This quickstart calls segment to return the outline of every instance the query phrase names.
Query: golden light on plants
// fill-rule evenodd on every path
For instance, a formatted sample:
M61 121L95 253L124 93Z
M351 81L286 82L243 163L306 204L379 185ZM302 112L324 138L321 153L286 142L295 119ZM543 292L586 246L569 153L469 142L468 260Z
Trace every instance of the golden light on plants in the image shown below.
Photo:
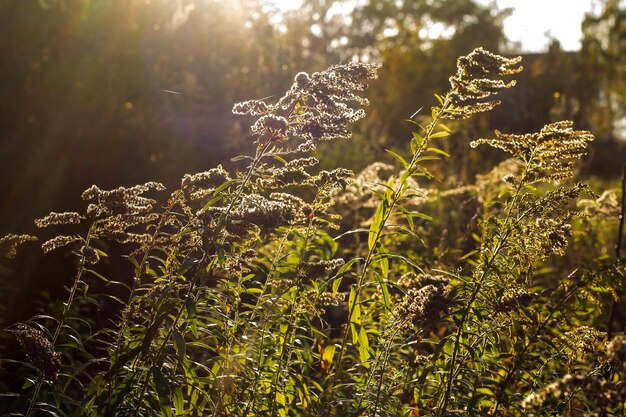
M0 215L0 415L153 416L485 416L622 415L626 404L626 336L617 333L623 328L626 269L623 234L626 205L626 170L614 123L622 113L621 67L609 61L624 45L613 44L619 7L587 21L582 53L563 52L554 45L547 54L507 54L501 15L470 0L450 2L362 0L345 16L333 15L331 2L301 0L303 13L279 11L296 3L258 1L90 0L88 14L68 31L73 14L71 1L0 2L0 46L9 63L0 73ZM438 38L422 31L431 26L449 29Z

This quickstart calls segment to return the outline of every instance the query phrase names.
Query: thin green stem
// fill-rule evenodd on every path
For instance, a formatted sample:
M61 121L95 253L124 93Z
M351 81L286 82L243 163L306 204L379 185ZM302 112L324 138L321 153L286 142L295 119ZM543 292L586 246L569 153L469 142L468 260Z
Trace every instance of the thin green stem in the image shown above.
M381 220L374 237L373 243L369 249L367 255L363 264L363 268L357 280L354 300L350 306L347 319L340 346L338 359L334 367L335 371L330 387L330 398L328 402L329 404L333 397L333 388L336 384L343 360L350 331L352 319L357 306L360 302L360 296L365 284L366 277L373 258L377 251L377 247L388 220L391 216L396 205L403 195L405 190L406 180L395 187L389 202L389 206L386 210ZM427 147L431 137L440 118L450 104L449 94L447 94L441 106L428 126L422 142L413 153L412 158L407 167L408 174L406 178L410 177L419 167L418 162L420 156Z
M71 288L66 302L51 341L51 344L54 349L62 328L64 325L67 319L79 285L80 283L86 267L86 260L85 255L81 254L79 260L79 265ZM25 417L29 417L33 411L43 384L43 379L40 377L35 385L35 388L25 415ZM96 224L94 222L90 227L84 241L84 245L88 246Z

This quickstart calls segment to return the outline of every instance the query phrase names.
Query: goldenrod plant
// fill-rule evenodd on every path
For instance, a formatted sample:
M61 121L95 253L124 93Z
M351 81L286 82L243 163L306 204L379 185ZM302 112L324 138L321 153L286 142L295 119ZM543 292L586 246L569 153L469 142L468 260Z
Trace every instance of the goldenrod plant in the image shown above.
M456 146L454 131L464 120L497 107L499 92L515 87L515 75L522 71L521 57L507 58L479 48L459 58L447 92L435 95L437 102L428 115L418 111L408 121L414 130L404 151L388 151L391 157L356 174L341 167L319 170L319 143L351 137L350 125L365 116L367 86L377 78L377 63L338 64L318 73L299 73L283 97L237 103L232 111L250 120L253 152L235 158L245 169L230 173L222 166L182 177L179 188L169 193L157 182L106 190L93 185L82 194L86 207L80 212L52 213L34 222L38 228L64 228L68 231L43 238L42 251L65 250L73 254L76 275L68 279L66 300L23 323L10 324L2 330L23 352L2 349L1 371L18 378L20 389L0 394L0 412L14 416L434 416L533 416L624 415L626 343L622 332L605 333L615 320L609 306L621 300L626 262L620 251L608 257L605 250L621 232L616 219L625 211L617 190L598 191L578 180L577 165L594 136L566 120L550 123L536 133L495 133L493 138L475 138L469 147L489 146L505 152L509 159L479 175L474 183L446 187L431 170L438 160L450 157L439 143ZM8 257L19 256L19 246L39 239L31 234L10 234L0 239L0 247ZM98 321L93 318L106 308L108 316Z

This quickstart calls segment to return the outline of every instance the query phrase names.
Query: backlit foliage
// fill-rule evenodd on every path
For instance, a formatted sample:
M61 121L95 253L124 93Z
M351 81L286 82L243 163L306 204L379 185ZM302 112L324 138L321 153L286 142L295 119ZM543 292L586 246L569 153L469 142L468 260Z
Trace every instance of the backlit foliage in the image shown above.
M496 139L476 139L471 146L486 145L505 151L511 157L471 183L441 191L430 168L448 153L436 146L454 132L444 121L465 119L498 106L497 94L516 85L510 78L522 71L519 58L506 58L479 48L460 58L448 92L437 94L430 116L410 121L415 129L404 153L388 151L398 166L376 162L357 175L343 168L317 170L318 156L312 154L320 142L350 137L350 125L365 116L363 92L377 76L378 64L341 64L313 74L298 73L286 94L274 100L251 100L235 104L232 112L250 118L254 150L242 172L228 172L221 166L183 177L179 188L165 195L165 186L156 182L104 191L95 185L83 192L84 211L53 213L35 221L36 227L68 230L42 240L44 253L60 248L72 253L76 268L65 301L51 312L4 328L24 353L3 352L2 366L19 377L21 388L1 395L0 411L14 415L149 416L486 416L619 415L624 412L625 345L623 335L607 340L604 305L620 298L626 267L623 256L575 256L593 251L603 234L593 235L593 218L601 219L607 235L619 233L609 220L623 211L613 190L597 197L588 185L573 181L577 163L594 136L566 121L551 123L538 132L521 135L496 132ZM10 258L35 236L10 234L0 239L0 246ZM94 329L92 316L104 307L113 312ZM99 272L103 264L119 264L113 277Z

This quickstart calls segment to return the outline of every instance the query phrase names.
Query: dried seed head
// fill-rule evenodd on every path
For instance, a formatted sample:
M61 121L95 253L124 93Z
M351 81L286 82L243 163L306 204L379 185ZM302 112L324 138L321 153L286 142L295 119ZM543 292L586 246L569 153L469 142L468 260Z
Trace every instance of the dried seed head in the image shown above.
M152 210L155 200L141 196L142 194L151 190L160 191L166 189L162 184L154 182L149 182L144 184L138 185L131 187L120 187L109 191L103 190L94 185L83 192L82 198L87 201L94 201L88 210L88 215L97 216L104 214L110 215L121 214L135 215L148 213Z
M535 299L537 295L529 291L524 287L519 285L515 285L511 287L506 289L502 295L501 299L498 302L498 307L503 311L510 311L516 309L520 307L526 307Z
M295 76L294 81L298 88L303 89L307 86L310 80L310 78L308 74L304 72L300 72Z
M398 281L398 284L405 292L399 303L394 310L395 316L402 320L404 329L408 330L415 326L422 326L428 323L434 322L444 312L448 309L450 302L447 297L449 280L441 276L436 276L425 274L417 274L410 272L401 277Z
M97 263L100 259L100 257L97 251L97 250L90 246L86 245L80 249L80 253L84 258L86 263L92 265Z
M365 116L364 110L351 107L353 102L362 105L367 105L368 101L356 94L367 89L367 81L376 78L379 65L360 63L351 63L333 66L324 71L309 74L302 72L295 76L293 86L273 105L269 105L259 100L252 100L234 104L233 113L261 116L252 127L253 132L270 139L286 139L291 136L305 141L296 147L296 151L305 152L314 148L318 141L351 137L347 125Z
M39 239L35 236L24 234L19 235L15 234L9 234L0 238L0 254L4 254L7 258L14 258L17 253L17 246L30 241L35 241Z
M200 199L206 196L215 189L230 179L227 171L220 165L219 166L204 172L191 175L189 174L185 174L181 182L181 189L184 195L187 200L195 200Z
M582 208L585 215L597 218L612 218L617 220L620 213L620 205L616 191L608 190L601 194L597 199L582 199L577 203L578 207Z
M566 333L558 339L558 343L568 348L572 353L571 357L586 357L598 352L597 344L606 337L606 333L588 326L580 326Z
M34 220L35 225L41 228L46 227L54 225L79 224L85 218L78 213L74 212L66 212L60 213L52 212L43 218Z
M573 175L574 162L586 154L588 143L594 140L594 136L589 131L578 131L573 129L573 121L562 121L546 125L539 133L518 135L514 134L506 134L496 131L496 138L490 139L478 139L469 144L473 147L484 144L500 149L512 155L527 164L527 175L534 174L544 181L560 181Z
M606 345L606 351L609 357L616 360L620 361L622 363L626 363L626 336L622 335L621 336L617 336Z
M28 358L34 366L38 369L41 378L51 380L56 380L61 367L60 354L54 350L52 343L48 340L43 332L27 325L21 323L17 325L17 330L8 330L15 335L19 343L25 351Z
M476 48L469 55L460 57L457 61L457 73L449 79L452 88L447 97L451 104L440 116L449 119L465 119L477 113L489 111L499 104L499 101L482 101L496 94L515 85L515 81L505 82L499 79L493 79L493 77L500 77L518 73L524 68L519 65L521 57L509 59L492 53L481 48Z
M255 122L251 129L255 133L263 135L277 139L282 139L286 136L288 127L289 127L287 120L281 116L269 115L264 115Z
M273 107L268 105L264 102L260 100L250 100L242 102L236 103L233 107L232 114L247 115L258 116L267 114L275 110Z
M78 241L80 241L83 239L77 235L66 236L68 235L59 235L47 241L42 244L42 249L45 254L51 251Z

